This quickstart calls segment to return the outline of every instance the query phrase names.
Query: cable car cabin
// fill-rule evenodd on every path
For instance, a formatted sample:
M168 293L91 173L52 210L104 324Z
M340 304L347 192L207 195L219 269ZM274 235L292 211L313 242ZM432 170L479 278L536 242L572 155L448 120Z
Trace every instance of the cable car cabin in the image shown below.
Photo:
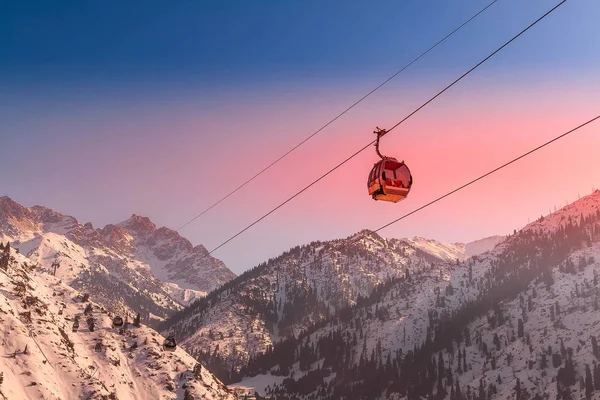
M165 351L169 351L171 352L175 351L177 344L176 346L176 341L174 337L172 336L170 336L166 338L163 343L163 347Z
M392 157L386 157L375 164L369 176L368 183L368 187L369 193L374 200L390 201L395 203L404 199L408 196L412 183L412 176L409 169L405 164Z
M122 317L119 316L115 316L113 320L113 327L115 328L119 328L123 326L123 321Z

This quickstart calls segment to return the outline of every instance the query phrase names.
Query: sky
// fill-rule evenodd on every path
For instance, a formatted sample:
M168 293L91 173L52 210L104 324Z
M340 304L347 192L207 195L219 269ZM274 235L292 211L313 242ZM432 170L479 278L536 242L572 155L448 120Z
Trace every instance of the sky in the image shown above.
M43 205L99 227L125 220L134 213L150 217L157 225L177 229L304 139L489 3L481 0L329 1L183 1L177 2L25 1L0 4L0 169L2 177L1 193L26 206ZM367 192L366 179L377 157L371 147L213 254L238 274L298 244L349 236L363 229L376 229L534 147L600 114L600 28L597 23L600 7L598 0L569 1L493 58L382 139L381 152L406 161L415 179L409 198L397 204L372 201ZM211 250L374 139L374 127L391 127L559 2L555 0L499 0L482 15L246 187L180 231L182 236ZM599 121L493 175L379 232L386 237L425 237L447 242L466 242L497 234L506 234L600 186L600 125Z

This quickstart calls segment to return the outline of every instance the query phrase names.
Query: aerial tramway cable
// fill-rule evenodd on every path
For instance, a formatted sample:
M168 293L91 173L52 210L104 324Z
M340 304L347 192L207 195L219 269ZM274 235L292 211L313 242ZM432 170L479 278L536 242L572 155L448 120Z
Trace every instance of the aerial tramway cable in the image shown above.
M465 188L520 160L541 149L598 120L600 120L600 115L595 117L560 135L532 149L509 161L450 191L407 213L395 219L372 231L360 234L351 241L351 243L359 241L371 232L376 233L412 215L440 201ZM328 254L332 254L331 252L322 255L317 259L300 267L301 268L305 268L323 259ZM349 246L349 242L333 250L335 251L339 251Z
M522 30L485 58L440 91L416 109L386 131L389 132L396 128L425 107L438 97L467 76L503 49L522 35L557 9L568 0L563 0ZM372 145L376 143L377 139L374 139L363 147L342 161L315 180L299 191L235 234L208 252L204 257L207 257L263 220L270 215L332 173Z
M258 172L207 208L190 220L181 226L176 231L178 232L208 212L257 178L305 143L311 139L340 118L360 103L377 91L382 87L437 47L497 2L499 0L493 0L479 11L449 33L396 72L340 113L316 131L310 135Z

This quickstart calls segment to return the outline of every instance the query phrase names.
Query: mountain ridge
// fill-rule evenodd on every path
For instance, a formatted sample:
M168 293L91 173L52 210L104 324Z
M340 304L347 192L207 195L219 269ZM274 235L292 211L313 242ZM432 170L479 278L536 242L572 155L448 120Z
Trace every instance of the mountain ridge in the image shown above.
M94 228L90 222L82 224L75 218L38 205L27 208L5 196L0 199L0 240L9 241L45 269L53 270L52 266L56 261L61 265L56 271L57 276L83 290L93 288L106 304L112 307L127 307L131 312L143 311L144 318L161 319L209 291L232 279L235 275L221 261L210 256L203 245L194 246L175 231L165 227L158 228L149 218L133 214L129 219L116 224L108 224L101 228ZM117 297L110 294L117 288L121 291Z
M290 338L251 360L233 380L245 379L235 386L255 388L262 394L276 398L377 399L433 398L438 399L484 399L600 398L600 351L594 343L600 330L600 232L600 191L594 193L515 232L490 251L460 262L427 268L404 279L396 279L378 287L371 296L350 310L343 310L295 338Z
M406 239L386 239L368 230L362 230L346 238L323 242L319 241L295 247L239 276L196 302L186 312L190 315L184 316L179 312L160 327L164 330L173 329L192 354L201 358L203 352L213 354L216 346L227 360L227 369L241 360L246 361L258 352L263 351L288 335L294 335L338 309L354 303L361 297L368 297L374 287L390 279L415 273L432 263L455 263L459 260L464 260L464 246L443 244L431 239L416 238ZM303 311L291 313L299 304L303 304Z

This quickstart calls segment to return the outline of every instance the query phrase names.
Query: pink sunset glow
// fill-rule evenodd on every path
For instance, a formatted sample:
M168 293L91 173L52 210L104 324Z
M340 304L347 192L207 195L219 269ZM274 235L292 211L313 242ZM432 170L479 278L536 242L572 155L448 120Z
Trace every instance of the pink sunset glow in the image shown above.
M24 169L32 174L52 162L53 167L37 184L51 208L63 200L75 204L66 210L85 222L89 209L76 206L83 203L102 210L91 219L96 226L125 219L132 213L147 215L158 224L176 229L314 131L332 116L331 110L341 110L355 94L337 88L299 90L291 95L276 90L251 102L253 93L246 93L237 100L210 103L198 109L192 97L127 104L91 111L65 112L47 116L43 129L67 131L67 141L50 140L32 151L37 154ZM408 199L398 204L375 202L367 195L366 178L377 156L371 147L216 253L217 257L237 263L236 273L249 267L292 246L314 240L348 236L362 229L375 229L595 116L594 99L600 88L581 81L541 86L538 78L516 84L492 84L484 76L450 91L383 138L382 153L404 159L411 169L415 183ZM385 236L403 237L419 235L444 241L468 241L495 234L505 234L590 190L600 182L600 137L597 126L592 125L381 232ZM210 250L297 192L371 140L375 126L388 127L399 121L437 91L441 85L432 81L399 94L390 89L348 114L206 215L184 228L180 234ZM77 182L77 188L68 187L67 182ZM30 200L15 198L27 204Z

